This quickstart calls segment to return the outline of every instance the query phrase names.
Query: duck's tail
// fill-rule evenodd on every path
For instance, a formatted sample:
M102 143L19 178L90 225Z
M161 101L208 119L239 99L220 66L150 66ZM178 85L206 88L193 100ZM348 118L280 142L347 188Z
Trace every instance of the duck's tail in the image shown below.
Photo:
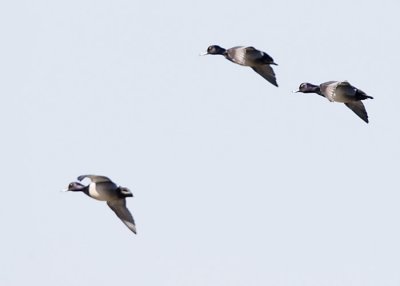
M373 99L373 97L366 94L366 93L359 89L358 88L356 94L357 100Z
M133 195L129 189L128 188L119 186L118 189L118 191L121 196L121 197L125 198L126 197L133 197Z

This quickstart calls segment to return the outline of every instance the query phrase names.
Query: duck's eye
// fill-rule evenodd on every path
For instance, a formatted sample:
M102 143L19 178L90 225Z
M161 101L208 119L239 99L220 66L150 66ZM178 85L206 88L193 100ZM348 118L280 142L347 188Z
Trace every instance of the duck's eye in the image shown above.
M70 182L69 187L72 187L74 185L71 183Z

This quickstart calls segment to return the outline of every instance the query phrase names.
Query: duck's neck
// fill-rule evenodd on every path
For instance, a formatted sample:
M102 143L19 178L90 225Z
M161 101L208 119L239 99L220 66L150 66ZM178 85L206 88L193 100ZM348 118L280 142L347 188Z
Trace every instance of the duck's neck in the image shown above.
M308 93L315 93L319 95L323 96L320 89L320 86L316 85L310 85L307 91L305 92Z
M223 47L218 47L215 52L217 53L215 54L224 55L226 54L226 49L222 48Z
M320 88L321 87L317 86L315 92L317 94L323 97L325 97L321 92Z
M86 186L81 189L79 190L81 191L87 195L90 196L89 193L89 186Z

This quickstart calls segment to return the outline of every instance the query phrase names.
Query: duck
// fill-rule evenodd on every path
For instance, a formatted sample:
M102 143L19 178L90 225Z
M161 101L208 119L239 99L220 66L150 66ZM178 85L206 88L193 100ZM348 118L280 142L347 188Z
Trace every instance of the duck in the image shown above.
M336 102L343 103L364 121L364 122L369 123L368 115L362 100L369 99L373 99L373 97L368 95L363 91L356 87L352 85L347 81L329 81L319 84L321 85L316 85L306 82L300 84L299 89L294 92L309 93L313 93L317 94L326 98L331 102Z
M88 196L94 199L101 201L106 201L108 206L113 210L120 220L135 234L137 233L136 228L135 222L130 212L126 206L126 202L125 198L134 196L128 188L117 185L106 176L94 175L82 175L77 178L79 182L71 182L68 187L65 191L78 192L82 192ZM91 181L88 185L84 185L80 182L87 178Z
M207 55L222 55L230 61L239 65L251 67L254 71L260 75L269 82L275 86L278 87L276 76L273 69L272 69L271 65L277 65L274 61L272 57L265 52L258 50L251 46L238 46L227 49L225 49L217 45L212 45L207 48L207 52L201 54L202 56Z

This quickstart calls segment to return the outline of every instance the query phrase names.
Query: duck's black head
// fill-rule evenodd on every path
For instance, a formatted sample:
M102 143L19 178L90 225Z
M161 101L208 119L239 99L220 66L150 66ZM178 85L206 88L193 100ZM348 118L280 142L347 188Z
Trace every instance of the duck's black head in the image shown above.
M83 191L84 188L85 190L85 186L82 184L78 182L71 182L68 186L68 187L66 191L71 191L75 192L79 191Z
M217 55L221 55L225 53L223 52L227 51L223 48L217 45L212 45L207 48L207 53L205 54Z
M319 86L314 85L310 83L305 82L305 83L300 84L299 89L299 90L295 92L310 93L319 93L320 91L320 90Z

